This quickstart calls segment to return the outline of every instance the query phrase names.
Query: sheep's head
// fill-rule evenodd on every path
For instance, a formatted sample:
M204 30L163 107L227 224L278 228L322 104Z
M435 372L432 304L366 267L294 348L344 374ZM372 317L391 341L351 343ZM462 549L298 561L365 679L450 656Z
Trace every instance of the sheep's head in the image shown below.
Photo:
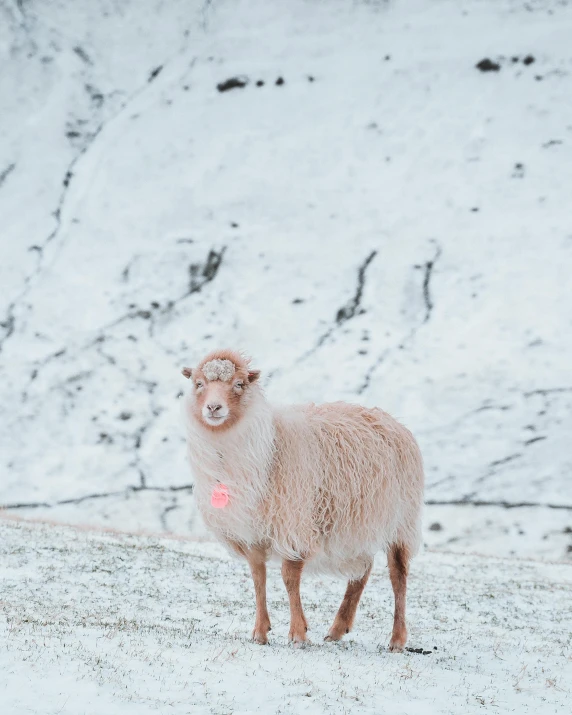
M254 384L260 375L259 371L249 369L249 361L240 354L229 351L218 351L209 355L195 368L182 368L182 374L192 381L191 404L192 415L211 430L227 429L236 423L242 415Z

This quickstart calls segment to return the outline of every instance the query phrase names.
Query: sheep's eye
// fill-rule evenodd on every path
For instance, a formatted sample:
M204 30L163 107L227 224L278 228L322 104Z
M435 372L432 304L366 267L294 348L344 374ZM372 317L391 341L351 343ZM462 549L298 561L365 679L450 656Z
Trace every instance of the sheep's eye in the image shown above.
M234 386L237 389L243 389L244 387L244 383L242 382L236 382Z
M197 381L195 384L195 386L197 390L202 388L204 385L201 381Z

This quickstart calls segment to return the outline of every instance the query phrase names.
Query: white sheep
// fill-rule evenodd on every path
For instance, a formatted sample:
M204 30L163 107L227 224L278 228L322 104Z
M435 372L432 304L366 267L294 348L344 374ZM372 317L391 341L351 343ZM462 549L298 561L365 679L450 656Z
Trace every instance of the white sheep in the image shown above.
M249 369L249 360L237 352L227 350L210 353L196 368L181 371L192 381L184 399L190 464L195 477L195 495L206 525L235 552L247 559L252 573L256 597L256 619L252 639L264 645L271 625L266 604L266 563L270 557L282 558L282 576L290 599L291 621L289 640L296 642L306 641L307 623L300 600L300 579L304 567L343 575L349 579L346 593L326 640L338 640L351 629L360 598L368 579L376 551L386 551L395 600L394 625L388 650L403 651L407 637L405 617L406 586L409 561L419 548L424 479L421 455L413 434L384 411L341 402L320 405L306 404L281 407L269 405L258 382L259 372Z

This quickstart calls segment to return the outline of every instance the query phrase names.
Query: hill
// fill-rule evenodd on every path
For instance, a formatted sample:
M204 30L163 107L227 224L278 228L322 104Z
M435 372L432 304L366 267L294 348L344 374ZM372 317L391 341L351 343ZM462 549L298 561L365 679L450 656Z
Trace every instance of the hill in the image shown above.
M443 529L426 533L429 544L563 559L571 554L572 472L571 292L572 246L569 175L572 162L570 2L547 0L268 1L244 0L97 3L29 0L0 4L0 132L3 136L0 163L0 504L20 514L126 528L198 533L179 419L180 370L214 347L235 346L253 354L270 398L279 401L350 400L379 405L403 421L419 438L427 469L428 525L438 522Z

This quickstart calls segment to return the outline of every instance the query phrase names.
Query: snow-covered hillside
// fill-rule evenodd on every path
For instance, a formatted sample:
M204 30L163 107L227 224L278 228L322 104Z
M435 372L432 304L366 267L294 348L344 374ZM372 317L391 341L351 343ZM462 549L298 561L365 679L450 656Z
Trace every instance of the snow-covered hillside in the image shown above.
M364 594L353 633L337 645L322 642L345 589L340 581L308 577L303 584L303 595L310 624L311 645L301 650L287 644L288 606L278 570L269 572L269 604L273 626L268 647L249 642L255 604L247 566L230 558L218 545L195 542L87 533L59 527L0 520L0 575L3 585L0 606L0 699L3 713L57 713L61 715L165 712L198 715L230 713L343 713L429 715L435 713L512 712L538 714L569 712L572 673L571 609L572 566L462 555L425 553L413 562L409 599L410 651L396 655L385 651L392 620L392 595L385 567L379 562Z
M157 531L199 532L179 421L180 369L214 347L237 346L251 353L266 376L268 396L279 401L348 399L380 405L405 422L419 438L427 465L428 487L427 542L436 546L565 558L572 547L572 377L570 373L572 233L570 207L572 152L572 5L557 0L416 0L380 2L239 0L98 3L0 0L0 502L20 514ZM245 86L219 91L231 77Z

